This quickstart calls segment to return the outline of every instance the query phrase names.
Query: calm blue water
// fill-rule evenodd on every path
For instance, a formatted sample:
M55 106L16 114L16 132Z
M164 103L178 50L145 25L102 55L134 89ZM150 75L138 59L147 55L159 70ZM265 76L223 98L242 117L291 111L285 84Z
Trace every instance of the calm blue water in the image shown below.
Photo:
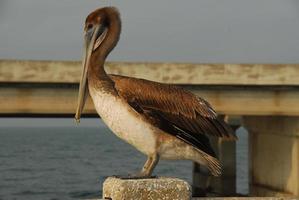
M0 123L0 199L80 199L97 197L101 196L101 185L106 176L120 174L126 174L136 172L141 169L146 157L127 144L117 138L104 126L100 122L96 121L99 125L76 126L74 125L63 125L66 119L56 120L31 120L29 126L26 122L20 125L20 121L13 122L13 119ZM163 176L176 176L192 183L192 163L188 161L160 161L154 173ZM241 148L241 153L238 158L238 187L239 192L246 192L248 180L246 176L247 170L244 164L244 155L246 159L246 148ZM55 122L59 122L57 128ZM245 147L245 143L240 145ZM245 141L242 137L241 142Z

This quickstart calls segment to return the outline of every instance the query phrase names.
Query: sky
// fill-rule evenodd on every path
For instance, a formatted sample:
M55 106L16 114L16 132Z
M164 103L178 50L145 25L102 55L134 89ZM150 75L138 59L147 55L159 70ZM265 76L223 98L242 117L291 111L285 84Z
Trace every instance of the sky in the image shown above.
M0 0L0 59L52 60L80 60L82 56L83 36L83 24L86 16L95 9L104 6L117 6L121 13L123 26L121 39L117 47L111 54L108 59L114 61L161 61L207 63L299 63L299 0L189 0L185 1L179 0L92 0Z
M82 56L83 36L83 25L86 17L91 11L103 6L116 6L120 11L122 19L122 34L118 45L108 58L112 61L154 61L177 62L210 63L299 63L299 0L293 0L161 0L16 0L0 0L0 59L49 60L80 60ZM23 127L71 127L75 126L74 120L69 118L65 119L44 118L40 119L20 118L0 118L0 128ZM82 119L79 127L101 127L105 125L97 119Z
M184 0L87 0L0 0L0 59L51 60L80 60L82 56L83 36L83 25L86 17L91 11L104 6L116 6L120 11L122 19L122 32L120 41L118 45L107 59L111 61L153 61L207 63L299 63L299 0ZM40 123L34 120L34 124L40 124L45 121L56 126L74 125L74 121L67 119L41 119ZM28 119L1 119L0 126L10 126L32 124ZM87 120L80 126L94 126L99 121Z

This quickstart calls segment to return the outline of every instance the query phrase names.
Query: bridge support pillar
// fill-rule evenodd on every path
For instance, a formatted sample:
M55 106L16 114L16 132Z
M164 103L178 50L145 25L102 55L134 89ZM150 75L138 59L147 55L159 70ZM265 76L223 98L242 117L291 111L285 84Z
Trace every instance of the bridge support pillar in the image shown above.
M250 186L250 194L253 196L286 196L290 195L299 196L299 117L267 116L247 116L243 118L243 123L249 133L249 156Z
M219 160L222 165L222 175L219 177L214 177L202 167L194 162L193 171L193 196L202 196L210 195L223 196L234 196L236 193L236 141L225 141L212 137L211 136L210 140L214 150ZM235 130L240 127L240 118L236 117L234 118L226 116L222 116L227 123Z

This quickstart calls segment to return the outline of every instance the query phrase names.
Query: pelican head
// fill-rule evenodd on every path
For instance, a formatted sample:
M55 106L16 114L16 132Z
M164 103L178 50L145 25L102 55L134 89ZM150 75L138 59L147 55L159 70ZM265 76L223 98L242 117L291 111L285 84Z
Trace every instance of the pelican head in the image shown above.
M84 31L84 53L82 65L83 65L83 70L82 75L80 81L78 101L75 118L78 124L80 122L80 118L85 102L87 95L87 81L88 71L91 65L100 65L101 68L103 64L106 57L116 44L118 40L120 32L120 19L119 14L117 9L113 7L105 7L96 10L88 15L85 22ZM109 39L108 34L110 37Z

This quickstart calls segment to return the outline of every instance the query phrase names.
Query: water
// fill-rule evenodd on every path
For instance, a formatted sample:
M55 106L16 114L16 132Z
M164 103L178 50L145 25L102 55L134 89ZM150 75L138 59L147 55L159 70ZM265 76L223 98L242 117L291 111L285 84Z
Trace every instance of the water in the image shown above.
M58 125L47 126L43 120L35 122L35 124L25 125L4 126L0 124L0 199L64 199L81 199L92 198L101 196L101 189L102 183L106 176L112 175L133 173L139 171L146 159L146 157L127 144L115 137L107 128L97 121L98 126L65 126L60 121L60 124L56 121ZM176 176L192 183L192 163L189 161L160 161L154 173L163 176ZM246 191L246 176L244 176L244 163L238 162L241 176L239 179L239 191Z

